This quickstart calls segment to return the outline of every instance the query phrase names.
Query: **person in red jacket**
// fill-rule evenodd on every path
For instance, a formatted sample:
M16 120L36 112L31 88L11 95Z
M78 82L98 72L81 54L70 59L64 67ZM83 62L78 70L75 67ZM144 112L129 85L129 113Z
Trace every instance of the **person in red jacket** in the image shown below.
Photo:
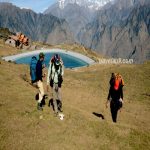
M113 122L117 122L117 116L118 110L122 107L123 101L123 90L124 82L120 74L119 73L117 74L112 73L112 76L110 80L110 87L108 97L107 96L106 108L108 107L108 103L110 102L110 106L112 118Z

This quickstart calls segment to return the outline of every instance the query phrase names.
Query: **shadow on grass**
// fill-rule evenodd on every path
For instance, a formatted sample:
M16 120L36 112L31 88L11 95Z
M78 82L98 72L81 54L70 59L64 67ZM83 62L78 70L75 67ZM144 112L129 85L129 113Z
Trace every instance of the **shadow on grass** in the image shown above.
M101 114L99 114L95 112L93 112L93 116L94 115L97 117L104 119L104 116Z
M142 95L149 97L150 97L150 94L148 93L143 93Z

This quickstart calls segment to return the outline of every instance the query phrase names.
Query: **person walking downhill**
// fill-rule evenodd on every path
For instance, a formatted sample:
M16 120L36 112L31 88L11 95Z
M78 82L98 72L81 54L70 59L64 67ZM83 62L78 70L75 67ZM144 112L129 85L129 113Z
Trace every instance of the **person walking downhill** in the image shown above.
M42 81L43 75L43 71L42 71L45 66L44 64L43 66L44 57L45 57L44 53L40 53L39 55L39 59L36 65L36 76L37 86L39 90L39 97L37 107L38 110L43 110L42 105L42 101L44 94L43 79Z
M62 60L58 54L55 54L50 61L49 67L48 69L47 84L47 92L49 88L48 88L50 84L52 90L53 96L53 100L54 110L56 117L58 114L58 112L62 112L62 105L61 90L61 86L63 81L64 69L63 63ZM59 105L57 104L57 100L59 100Z
M113 122L117 122L117 115L119 108L120 110L123 104L123 90L124 82L121 75L118 73L119 74L112 73L112 74L109 84L110 82L110 87L108 96L106 104L106 109L108 106L109 101L110 103L110 108Z

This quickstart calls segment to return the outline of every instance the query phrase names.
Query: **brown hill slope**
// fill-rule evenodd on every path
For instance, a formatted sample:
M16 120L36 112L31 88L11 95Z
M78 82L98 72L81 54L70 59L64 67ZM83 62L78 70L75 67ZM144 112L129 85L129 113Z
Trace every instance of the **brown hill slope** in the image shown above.
M150 145L150 121L149 117L150 113L150 97L149 93L150 89L150 82L149 78L150 70L149 71L150 64L149 62L142 65L97 65L76 70L65 70L64 82L62 87L63 103L63 110L66 118L62 121L55 117L54 117L52 109L47 106L48 100L43 112L36 111L36 102L33 98L37 92L37 90L21 78L25 73L29 79L29 67L25 65L14 65L16 64L1 61L0 68L0 78L1 88L0 93L1 97L0 102L0 149L6 150L10 149L14 150L19 149L39 149L50 150L48 149L56 150L60 149L69 150L97 150L104 149L108 150L125 149L148 149ZM124 98L125 102L124 107L121 113L119 113L117 124L112 123L109 109L105 109L105 103L109 86L108 82L111 72L120 72L123 76L125 81L124 94ZM104 115L105 119L103 120L93 115L93 112Z

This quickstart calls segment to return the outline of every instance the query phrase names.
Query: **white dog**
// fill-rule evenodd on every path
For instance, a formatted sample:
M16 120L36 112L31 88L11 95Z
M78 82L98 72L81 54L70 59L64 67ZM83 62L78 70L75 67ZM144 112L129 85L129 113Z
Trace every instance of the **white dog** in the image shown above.
M64 114L60 113L59 114L60 120L63 120L64 118Z

